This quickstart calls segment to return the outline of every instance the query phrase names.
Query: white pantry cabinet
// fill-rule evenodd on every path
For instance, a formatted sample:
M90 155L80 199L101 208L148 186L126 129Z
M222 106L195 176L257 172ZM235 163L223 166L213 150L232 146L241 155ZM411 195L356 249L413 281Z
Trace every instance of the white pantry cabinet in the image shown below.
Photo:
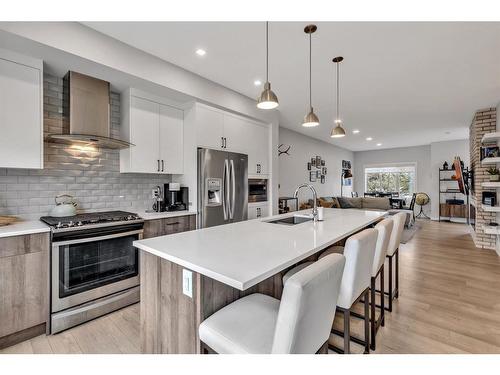
M269 127L264 124L256 122L241 116L236 115L217 109L198 104L196 111L196 122L197 146L234 152L243 153L248 155L248 176L268 175L269 171L269 149L270 136Z
M19 168L42 169L43 165L43 61L20 55L0 48L0 168Z
M183 132L184 114L183 110L160 102L157 98L148 96L139 92L128 90L123 95L121 137L135 145L120 151L120 173L144 173L183 174L183 147L184 141Z

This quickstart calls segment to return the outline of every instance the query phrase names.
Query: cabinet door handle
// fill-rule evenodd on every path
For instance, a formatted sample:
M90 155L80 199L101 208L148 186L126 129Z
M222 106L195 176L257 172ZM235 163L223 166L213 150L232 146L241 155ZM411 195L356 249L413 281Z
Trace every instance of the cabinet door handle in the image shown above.
M164 160L161 161L162 167L162 172L164 172Z
M221 148L224 148L224 137L221 137Z
M170 223L166 223L167 226L176 225L181 223L177 221L177 222Z
M157 171L160 172L160 160L157 160Z
M224 147L226 150L227 146L227 139L228 138L224 137Z

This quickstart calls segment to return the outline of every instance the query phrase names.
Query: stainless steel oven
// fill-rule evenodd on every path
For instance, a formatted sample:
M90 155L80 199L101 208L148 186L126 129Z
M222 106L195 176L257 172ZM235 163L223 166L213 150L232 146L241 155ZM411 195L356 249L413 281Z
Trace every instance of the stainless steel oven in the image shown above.
M248 188L249 194L248 201L249 203L260 202L264 202L268 200L267 192L268 186L268 179L248 179Z
M139 301L139 286L140 282L139 253L132 242L143 238L143 223L141 219L133 223L120 222L103 224L89 225L79 228L69 228L53 232L52 237L51 262L51 323L50 332L55 333L112 311Z

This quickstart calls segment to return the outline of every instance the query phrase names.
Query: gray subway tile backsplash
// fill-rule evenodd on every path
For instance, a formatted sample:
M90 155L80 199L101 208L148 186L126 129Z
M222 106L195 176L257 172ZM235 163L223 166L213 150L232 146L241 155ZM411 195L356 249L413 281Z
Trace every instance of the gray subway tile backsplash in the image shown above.
M170 176L150 174L119 174L119 151L101 149L86 151L79 150L68 145L45 142L44 147L44 170L10 169L0 168L0 215L15 215L25 219L37 219L41 216L47 215L54 205L54 197L59 194L71 194L78 203L78 210L82 212L111 210L118 209L132 211L138 211L151 208L151 189L157 185L161 185L170 181ZM62 88L63 82L62 78L44 74L44 134L62 132L62 115L63 101ZM111 97L111 123L113 136L119 136L120 118L120 94L112 92Z

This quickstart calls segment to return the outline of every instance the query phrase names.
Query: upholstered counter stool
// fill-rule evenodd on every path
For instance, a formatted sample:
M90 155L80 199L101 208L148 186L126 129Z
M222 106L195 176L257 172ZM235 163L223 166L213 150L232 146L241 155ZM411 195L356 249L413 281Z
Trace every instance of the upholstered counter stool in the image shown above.
M320 261L325 257L337 252L342 252L346 259L346 263L340 289L337 305L338 309L343 313L344 323L343 332L332 328L332 333L344 338L344 344L342 349L330 344L329 348L339 353L350 354L350 340L365 347L365 353L369 353L370 346L369 331L369 291L371 274L378 235L377 229L366 229L361 232L354 235L348 238L344 247L337 246L329 248L320 256L318 261ZM352 308L362 299L364 299L365 338L363 340L350 335L350 317Z
M380 288L383 294L384 290L384 264L387 252L388 245L393 226L393 219L384 219L375 226L378 233L372 269L371 272L370 289L370 346L371 350L376 350L376 342L375 340L379 327L384 325L384 298L381 296L381 305L376 305L376 282L380 275ZM324 252L321 256L331 253L343 253L344 247L336 246ZM362 319L366 319L366 316L355 312L351 312L352 316ZM375 306L381 307L380 317L377 320Z
M199 335L203 347L222 354L240 354L249 353L260 354L279 353L283 354L292 353L314 354L319 352L327 353L327 346L343 272L346 261L344 256L336 254L326 257L304 268L287 279L284 288L281 301L266 295L257 293L246 296L226 306L213 314L200 324Z
M392 309L393 300L399 297L399 249L403 231L404 229L407 213L400 212L392 216L393 223L393 227L387 248L388 268L388 284L389 290L383 293L389 297L388 307L384 308L391 313ZM393 290L393 276L395 281L395 286ZM395 267L393 267L393 259L395 259ZM395 271L395 276L392 275Z
M384 293L384 265L389 241L393 227L393 219L384 219L375 226L375 228L378 232L377 242L371 274L370 295L370 303L371 339L371 349L376 351L376 335L380 326L383 326L385 322ZM377 278L379 278L381 291L380 300L380 315L378 319L376 319L376 284Z

